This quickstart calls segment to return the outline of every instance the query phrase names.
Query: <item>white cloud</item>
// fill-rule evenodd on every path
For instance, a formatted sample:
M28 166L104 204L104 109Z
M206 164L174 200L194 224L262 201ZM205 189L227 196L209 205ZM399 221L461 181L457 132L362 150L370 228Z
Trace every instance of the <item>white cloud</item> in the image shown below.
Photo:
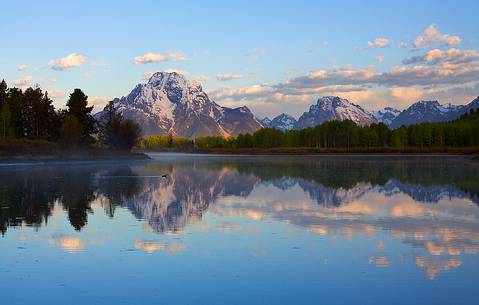
M405 42L400 42L399 44L398 42L397 48L407 48L408 46L409 45Z
M425 54L420 56L415 56L408 59L403 60L403 64L407 65L412 64L422 63L433 64L445 63L456 64L472 62L479 61L479 52L475 50L468 50L462 51L455 48L451 48L447 50L434 49L429 51Z
M188 71L180 69L170 68L169 69L165 69L164 72L171 73L176 73L181 74L185 76L189 75Z
M24 71L28 70L28 65L24 64L22 64L16 69L21 72L26 72Z
M88 71L84 73L84 76L88 78L92 78L92 77L96 76L97 72L93 70L89 71Z
M54 83L58 81L57 80L56 78L46 77L41 77L37 79L39 83L43 85L44 84Z
M86 57L82 55L79 55L75 53L71 53L65 57L58 59L54 59L49 61L48 64L49 67L54 70L61 71L72 68L82 66L86 60Z
M12 82L14 86L17 86L23 88L31 84L33 80L33 77L31 76L24 76L24 77L17 79Z
M459 44L461 41L461 37L447 34L442 34L433 23L424 30L422 35L418 36L415 40L413 44L413 49L417 49L426 47L432 45L430 44L438 43L442 45L449 46Z
M377 55L379 56L375 56L375 60L379 62L383 62L385 58L385 56L383 55Z
M227 81L237 79L241 79L243 76L240 74L219 74L216 76L217 80L222 81Z
M274 88L266 85L253 85L253 86L237 88L221 88L217 90L211 92L211 96L218 99L223 99L225 98L235 100L241 100L261 97L270 95L274 92Z
M172 61L176 62L177 61L183 61L188 59L183 55L178 53L161 54L157 53L149 52L145 54L140 56L136 56L133 60L134 65L135 64L139 64L154 63Z
M59 90L48 90L48 94L50 98L56 98L54 99L61 98L65 98L67 96L66 92Z
M195 81L202 83L208 82L210 79L210 77L208 76L202 75L198 75L200 76L194 76L192 79Z
M112 98L107 96L89 96L88 99L88 105L90 106L94 106L94 111L97 112L103 110L107 103L112 100Z
M368 41L368 48L384 48L388 46L389 44L389 39L385 38L377 38L371 41Z

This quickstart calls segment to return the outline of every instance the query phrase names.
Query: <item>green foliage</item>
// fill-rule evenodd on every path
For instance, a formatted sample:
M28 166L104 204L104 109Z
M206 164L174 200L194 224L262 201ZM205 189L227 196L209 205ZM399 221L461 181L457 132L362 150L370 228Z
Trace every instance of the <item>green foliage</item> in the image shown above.
M67 115L60 129L60 137L63 144L68 147L73 148L77 146L80 142L82 137L83 131L82 126L76 116L72 115Z
M88 106L88 97L79 89L75 89L70 95L67 104L68 109L66 114L75 116L78 120L82 128L81 142L86 144L90 144L94 142L93 134L95 133L95 121L91 114L94 106Z
M116 128L114 131L117 136L118 142L117 140L115 148L122 150L130 150L137 144L141 137L141 132L142 134L141 128L139 124L129 119L125 120L121 120L117 130Z
M103 118L98 122L99 128L99 137L101 144L110 148L121 150L131 150L131 148L137 144L140 139L142 131L140 125L131 120L124 120L121 114L117 113L112 100L110 101L106 107L105 105Z
M7 137L10 132L11 116L10 108L8 103L3 103L3 104L0 108L0 136L3 140Z
M147 136L143 139L142 144L143 149L151 150L189 150L193 149L194 145L194 141L192 139L179 137L174 137L170 135L153 135Z

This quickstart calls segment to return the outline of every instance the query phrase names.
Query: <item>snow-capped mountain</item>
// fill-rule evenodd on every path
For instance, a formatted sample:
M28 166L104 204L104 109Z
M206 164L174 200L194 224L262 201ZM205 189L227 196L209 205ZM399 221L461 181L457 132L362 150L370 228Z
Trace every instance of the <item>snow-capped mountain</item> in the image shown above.
M361 107L343 98L331 96L328 96L318 99L317 103L311 106L308 112L304 112L302 116L298 120L295 126L295 129L303 129L309 127L313 127L326 121L337 120L344 120L349 119L362 126L366 126L376 122L376 118L372 114Z
M385 107L384 109L371 112L378 122L386 124L388 126L390 126L392 122L401 112L401 111L391 107Z
M267 117L262 120L261 121L265 127L274 128L283 131L288 131L293 129L296 123L297 122L295 118L290 115L283 113L273 118L275 119L271 120Z
M400 113L392 122L390 126L393 128L397 128L403 125L407 126L424 122L442 122L449 121L455 119L461 115L463 111L466 106L462 105L454 105L450 104L442 105L437 101L418 101Z
M260 122L264 125L262 126L269 127L270 127L271 121L272 120L268 117L264 117L263 119L260 119Z
M140 124L145 135L154 134L166 134L171 133L176 136L189 137L212 135L228 136L247 132L252 133L263 126L247 107L231 108L223 107L212 101L197 82L191 82L179 73L158 72L153 74L146 84L138 84L128 96L114 99L115 106L124 117L132 119Z
M475 110L479 108L479 96L477 97L463 108L462 111L461 115L467 112L468 112L473 109Z

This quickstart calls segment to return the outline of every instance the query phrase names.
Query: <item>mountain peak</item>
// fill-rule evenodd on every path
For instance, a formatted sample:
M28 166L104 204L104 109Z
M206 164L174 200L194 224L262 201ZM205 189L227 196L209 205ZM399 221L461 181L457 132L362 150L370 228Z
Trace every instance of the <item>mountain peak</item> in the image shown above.
M140 84L135 87L128 96L114 100L115 106L124 117L132 119L142 126L144 134L167 134L171 133L177 136L192 137L211 135L229 136L247 132L253 132L262 127L251 112L246 106L233 109L221 106L212 101L204 91L199 83L190 81L182 74L175 72L156 72L150 78L146 84Z
M391 127L396 128L403 125L407 126L413 124L425 122L442 122L454 119L460 115L465 107L451 104L442 105L436 100L421 100L416 102L403 111L394 119L390 125Z
M304 113L299 119L295 127L297 129L301 129L318 125L326 121L337 120L345 120L349 119L362 126L369 125L377 121L376 120L373 115L365 110L360 106L353 103L346 99L336 96L325 96L318 99L316 104L311 105L309 111Z

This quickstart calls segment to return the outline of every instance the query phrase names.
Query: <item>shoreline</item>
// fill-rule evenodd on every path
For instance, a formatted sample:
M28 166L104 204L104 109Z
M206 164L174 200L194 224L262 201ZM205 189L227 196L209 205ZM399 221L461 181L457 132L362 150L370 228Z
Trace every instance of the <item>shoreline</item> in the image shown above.
M100 152L102 153L94 152L73 153L61 152L63 153L50 155L40 154L7 155L0 155L0 165L11 164L21 164L52 163L81 162L110 161L138 161L151 159L146 153L140 152L129 153L107 152Z
M206 155L294 155L379 155L438 155L467 155L474 156L475 160L479 158L479 147L467 148L453 148L442 147L438 148L360 148L350 149L338 148L334 149L330 148L325 149L317 148L216 148L204 149L182 150L167 149L155 150L142 150L145 154L152 153L180 153Z

